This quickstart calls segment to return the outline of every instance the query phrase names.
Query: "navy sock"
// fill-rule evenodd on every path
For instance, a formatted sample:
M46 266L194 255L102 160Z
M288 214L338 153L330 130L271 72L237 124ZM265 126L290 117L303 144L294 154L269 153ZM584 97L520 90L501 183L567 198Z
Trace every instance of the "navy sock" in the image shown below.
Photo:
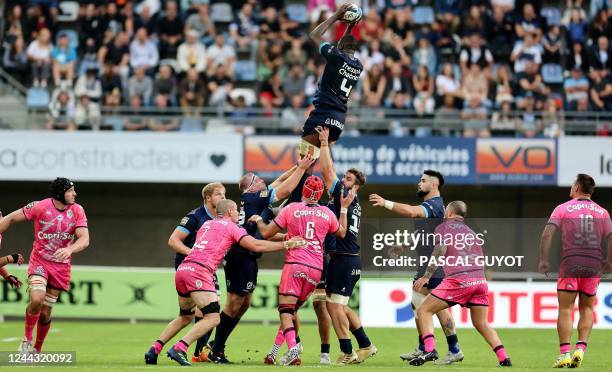
M232 328L232 324L234 323L235 319L228 316L225 312L221 312L220 317L220 322L216 329L215 339L214 341L212 350L215 354L223 351L225 346L226 341Z
M419 350L423 351L424 353L425 349L425 345L422 339L422 337L419 333L418 338L418 346Z
M343 353L347 354L351 354L352 352L352 344L350 339L339 339L340 348Z
M330 344L321 344L320 351L321 353L325 353L329 354L330 352Z
M448 345L448 349L453 353L457 353L461 350L460 349L458 342L458 338L456 334L454 335L448 336L446 337Z
M296 335L296 343L300 343L301 341L300 337L298 336L300 335Z
M370 346L371 346L371 342L366 334L364 329L362 328L364 327L361 327L357 329L352 331L352 333L356 339L360 348L366 348Z

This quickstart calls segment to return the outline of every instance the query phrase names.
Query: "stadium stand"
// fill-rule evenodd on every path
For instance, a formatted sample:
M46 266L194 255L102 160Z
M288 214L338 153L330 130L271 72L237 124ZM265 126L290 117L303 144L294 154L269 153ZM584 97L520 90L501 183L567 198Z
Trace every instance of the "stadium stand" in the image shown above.
M16 81L28 90L23 96L24 108L31 112L26 123L13 123L14 128L43 128L53 115L70 116L54 99L62 90L75 99L67 106L78 113L93 109L105 118L81 129L152 130L172 128L199 132L209 120L230 125L242 133L247 126L259 134L300 130L300 120L285 120L289 114L301 117L309 110L323 61L307 35L315 25L334 11L334 1L210 1L206 0L88 1L23 1L4 1L2 33L2 68L15 79L0 78L0 84L11 85ZM612 10L598 1L587 6L582 1L467 1L437 0L385 1L357 1L363 8L364 18L353 31L362 46L358 55L365 67L359 87L352 92L349 111L358 133L429 136L433 135L486 136L546 136L564 134L608 134L612 119L612 49L608 38L612 35ZM131 120L140 115L155 116L161 109L170 126L153 125L146 117L139 121L150 124L133 126L118 125L118 114ZM521 132L523 111L533 95L537 131ZM507 117L505 131L491 130L492 119L501 117ZM102 83L102 95L90 95L88 89L77 89L80 83L93 87ZM344 31L346 25L338 23L327 39L334 42ZM486 95L473 101L472 89L486 85ZM239 89L256 92L254 100L232 91ZM188 80L192 68L197 70L199 85ZM459 129L456 122L460 118L471 118ZM475 119L482 130L471 130ZM137 110L131 105L137 98L141 102ZM444 73L444 65L450 64L452 72ZM501 65L507 77L498 77ZM139 76L138 67L144 67L145 76ZM426 68L421 76L418 72L423 64ZM73 129L73 125L52 128ZM67 36L68 46L60 40ZM460 113L453 119L452 110Z

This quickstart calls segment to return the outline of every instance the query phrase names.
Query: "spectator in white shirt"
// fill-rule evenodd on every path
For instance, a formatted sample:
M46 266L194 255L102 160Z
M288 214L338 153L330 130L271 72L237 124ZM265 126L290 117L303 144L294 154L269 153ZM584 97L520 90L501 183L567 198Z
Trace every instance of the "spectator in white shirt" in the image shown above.
M34 87L46 87L49 78L51 73L51 57L52 45L50 41L51 34L48 29L44 28L39 33L37 39L31 42L27 49L26 53L31 64L31 68Z
M523 41L517 41L510 57L511 61L514 62L514 71L517 73L521 72L525 70L525 65L527 61L532 61L539 67L542 61L543 49L541 45L535 43L535 39L531 33L526 33Z
M189 30L186 34L186 41L184 42L178 47L177 60L179 66L180 72L185 73L192 68L195 68L198 73L203 73L205 70L207 65L207 61L205 48L202 43L198 40L198 32L194 30Z
M218 34L215 38L215 43L207 49L208 63L210 67L207 72L208 76L214 75L216 70L215 66L223 65L225 66L225 70L229 75L233 76L234 70L234 63L236 55L234 48L226 44L223 34Z
M138 28L135 38L130 45L130 64L133 68L142 67L149 73L153 73L153 70L157 65L159 61L159 54L156 46L149 38L145 27Z

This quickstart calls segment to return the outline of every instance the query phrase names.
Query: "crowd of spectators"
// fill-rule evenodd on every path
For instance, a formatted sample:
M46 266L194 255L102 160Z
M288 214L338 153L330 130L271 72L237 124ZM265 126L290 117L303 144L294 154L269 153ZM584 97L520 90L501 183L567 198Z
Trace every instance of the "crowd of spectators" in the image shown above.
M182 115L196 116L201 106L231 106L233 116L247 123L256 107L266 116L280 114L283 130L297 133L310 107L324 62L308 36L309 30L331 15L341 0L305 0L307 12L301 20L286 7L297 2L278 0L227 0L232 7L231 22L215 22L211 13L213 5L207 0L80 0L79 20L67 26L58 21L60 10L57 0L8 0L5 6L2 67L27 86L51 92L48 128L88 128L101 126L101 105L110 108L130 107L135 114L150 106L169 114L168 108L183 108ZM361 0L364 18L352 31L362 46L357 55L365 68L358 88L351 92L350 110L357 107L371 109L376 117L392 116L398 120L409 113L420 117L463 122L459 135L470 136L517 134L523 136L556 136L563 132L563 111L612 111L612 50L609 39L612 34L612 11L607 0L551 2L511 0ZM170 115L148 120L139 116L125 121L124 130L176 130L181 124ZM255 61L254 81L242 81L238 61ZM327 41L336 41L347 27L339 21L326 35ZM231 93L246 86L254 89L255 97ZM391 134L404 135L405 131L392 122L388 129ZM431 135L432 128L421 128L415 134ZM423 9L433 9L432 19L423 14Z

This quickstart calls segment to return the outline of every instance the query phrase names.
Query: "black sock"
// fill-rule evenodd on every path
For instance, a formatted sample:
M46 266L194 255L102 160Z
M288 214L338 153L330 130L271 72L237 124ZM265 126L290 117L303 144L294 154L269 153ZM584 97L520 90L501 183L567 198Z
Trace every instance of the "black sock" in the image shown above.
M230 333L235 320L224 312L221 312L220 318L220 322L218 326L216 332L212 350L213 353L221 353L224 349L226 340Z
M348 354L352 354L352 344L350 339L339 339L340 348L343 353Z
M330 344L321 344L320 352L322 353L326 353L329 354L330 352Z
M359 328L351 331L354 336L358 342L359 348L366 348L370 346L371 346L371 342L366 334L364 329L361 327Z
M458 353L460 350L460 348L458 344L458 338L456 334L454 335L448 336L446 337L449 351L450 351L453 353Z
M419 350L423 351L424 353L425 349L425 345L422 339L422 337L419 333L418 338L418 340L419 344L418 342L419 347L418 345Z
M210 330L210 331L198 339L195 347L194 354L196 357L200 355L200 353L207 343L210 338L212 334L212 330Z
M298 336L300 335L296 335L296 343L300 343L301 341L300 337Z

